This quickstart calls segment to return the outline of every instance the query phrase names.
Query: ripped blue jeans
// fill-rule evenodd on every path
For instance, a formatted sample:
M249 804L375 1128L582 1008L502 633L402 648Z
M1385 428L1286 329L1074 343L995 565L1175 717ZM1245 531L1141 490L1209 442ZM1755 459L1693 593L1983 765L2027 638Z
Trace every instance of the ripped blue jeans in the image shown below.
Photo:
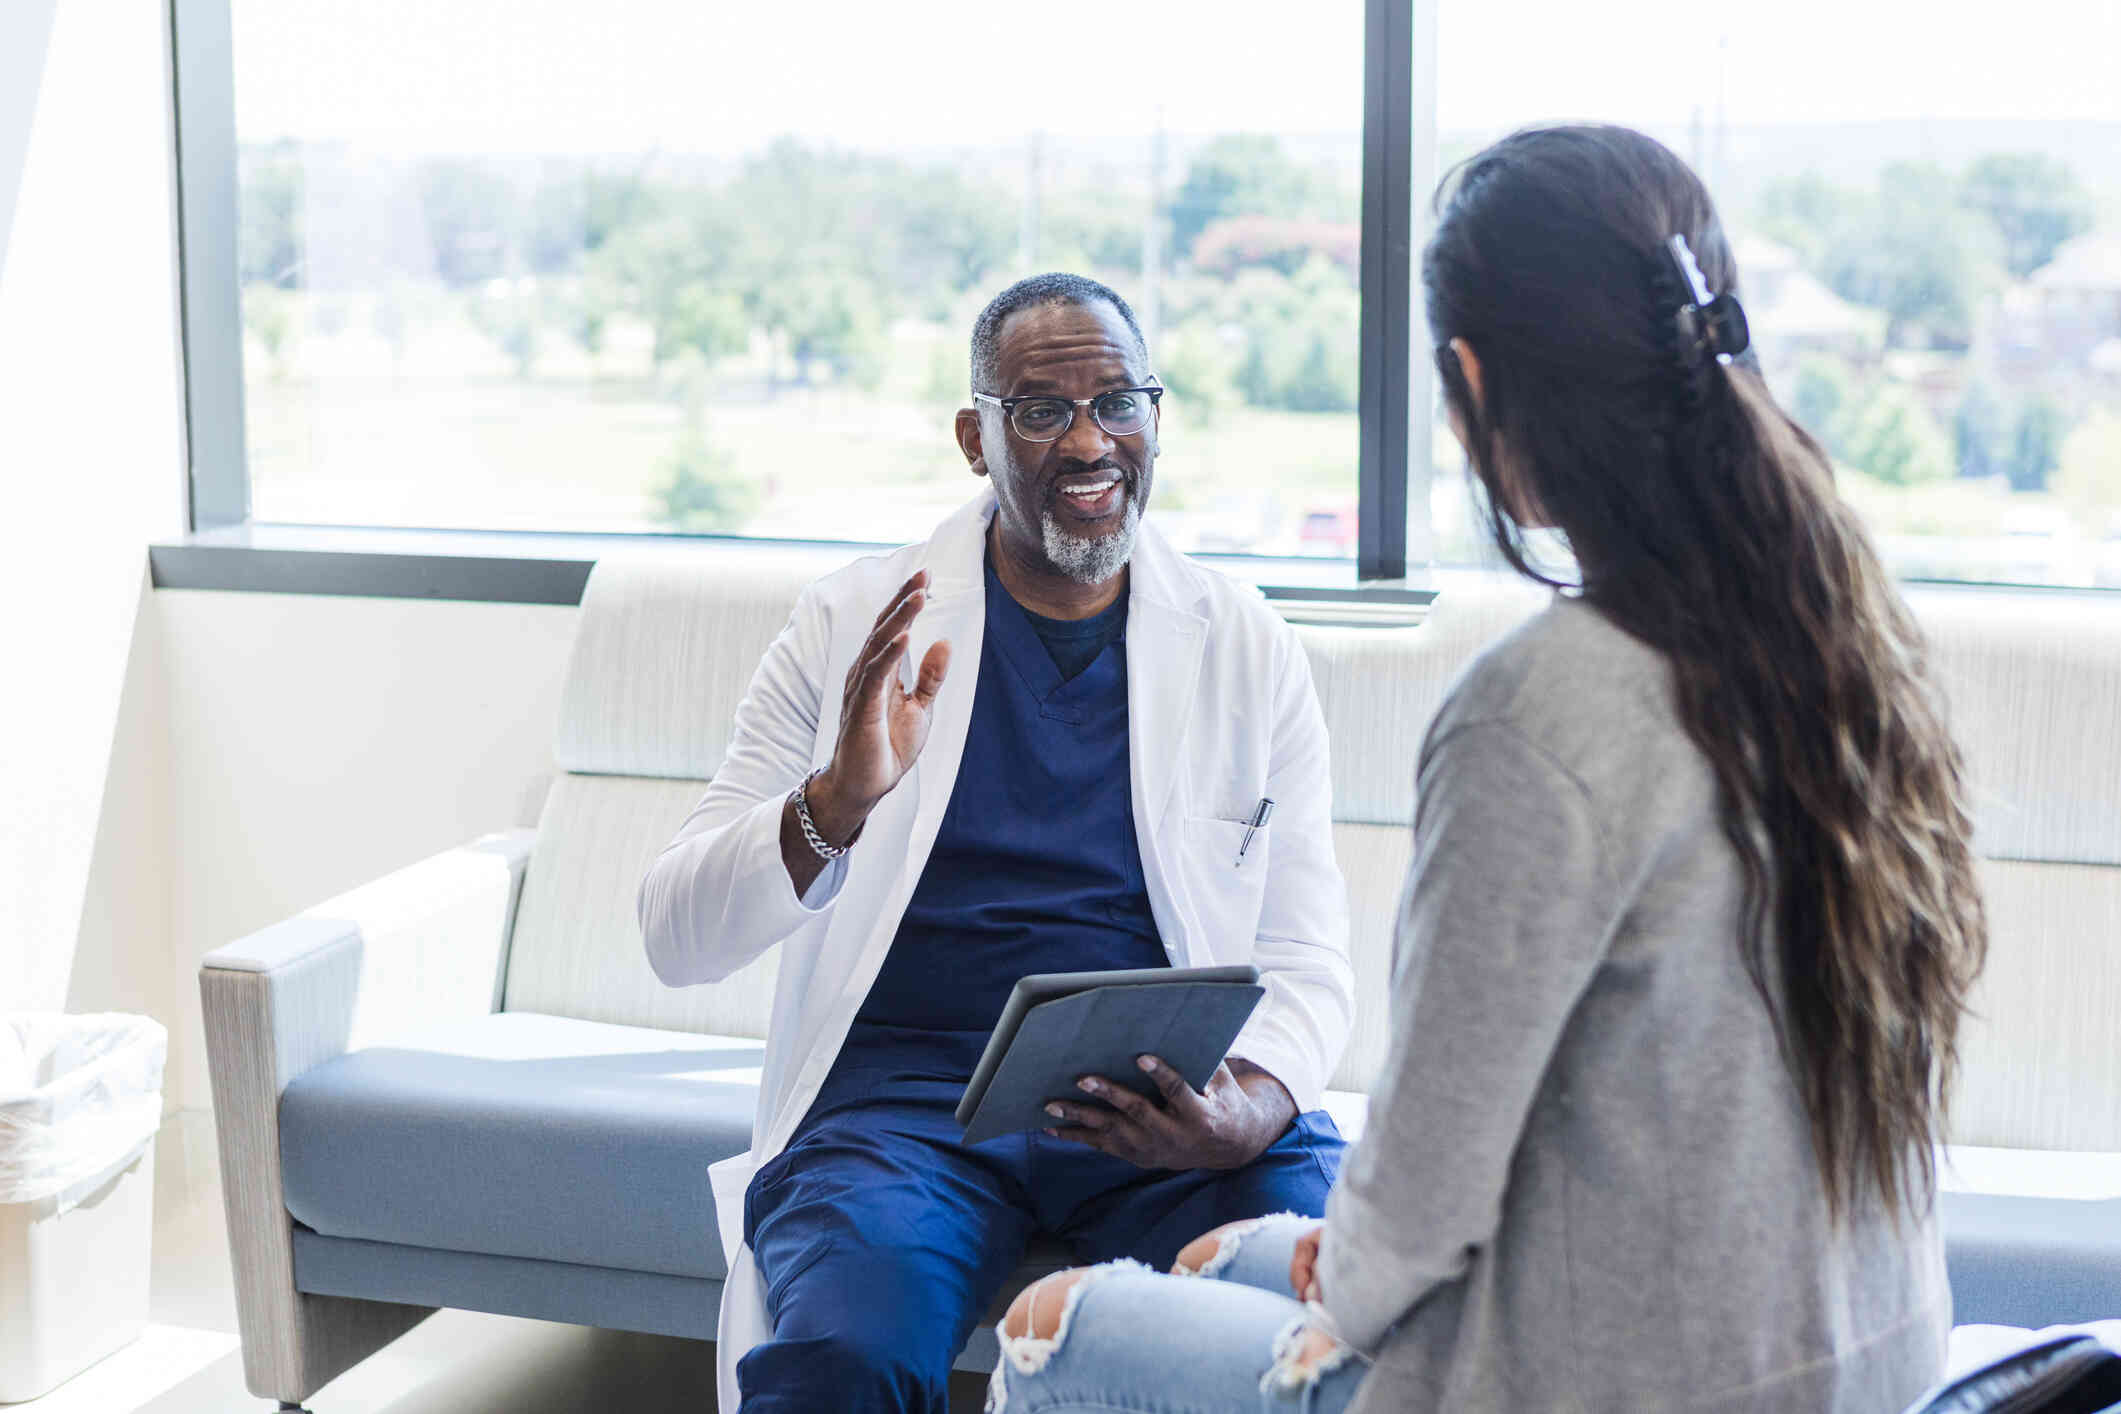
M1165 1274L1126 1260L1090 1268L1066 1293L1057 1328L1037 1318L1018 1336L1006 1320L997 1331L1003 1353L989 1390L988 1414L1057 1414L1061 1411L1157 1410L1161 1414L1232 1414L1252 1410L1287 1414L1340 1414L1351 1401L1368 1367L1360 1355L1337 1342L1307 1356L1304 1334L1325 1317L1290 1293L1289 1269L1295 1242L1319 1220L1282 1215L1225 1229L1218 1251L1195 1273Z

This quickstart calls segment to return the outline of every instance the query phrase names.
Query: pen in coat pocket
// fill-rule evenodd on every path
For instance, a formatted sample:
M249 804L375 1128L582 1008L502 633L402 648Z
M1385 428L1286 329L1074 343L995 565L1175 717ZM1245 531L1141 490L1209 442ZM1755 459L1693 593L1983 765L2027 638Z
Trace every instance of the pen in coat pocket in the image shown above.
M1239 867L1252 839L1258 830L1266 824L1275 803L1271 798L1263 798L1258 803L1242 838L1233 867Z

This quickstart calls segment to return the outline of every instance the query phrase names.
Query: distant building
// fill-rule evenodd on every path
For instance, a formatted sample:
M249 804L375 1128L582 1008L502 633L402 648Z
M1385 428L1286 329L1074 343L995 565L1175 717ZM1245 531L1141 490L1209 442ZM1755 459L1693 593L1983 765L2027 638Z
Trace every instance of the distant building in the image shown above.
M1782 244L1753 235L1737 235L1732 243L1741 278L1741 293L1760 358L1773 380L1775 372L1793 367L1805 354L1832 353L1855 364L1874 364L1883 350L1887 316L1842 298L1801 268L1796 253Z
M2095 232L2068 241L2057 249L2053 258L2029 277L2024 298L2016 302L2021 317L2030 316L2036 345L2050 358L2085 368L2094 350L2112 340L2121 339L2121 236Z

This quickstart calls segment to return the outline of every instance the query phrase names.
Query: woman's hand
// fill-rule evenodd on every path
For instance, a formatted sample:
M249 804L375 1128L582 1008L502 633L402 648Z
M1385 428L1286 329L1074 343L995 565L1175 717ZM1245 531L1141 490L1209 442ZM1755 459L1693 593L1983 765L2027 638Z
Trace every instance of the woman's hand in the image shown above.
M1321 1223L1299 1238L1293 1250L1290 1271L1291 1289L1297 1297L1306 1302L1317 1302L1323 1299L1316 1272L1321 1239L1325 1228Z

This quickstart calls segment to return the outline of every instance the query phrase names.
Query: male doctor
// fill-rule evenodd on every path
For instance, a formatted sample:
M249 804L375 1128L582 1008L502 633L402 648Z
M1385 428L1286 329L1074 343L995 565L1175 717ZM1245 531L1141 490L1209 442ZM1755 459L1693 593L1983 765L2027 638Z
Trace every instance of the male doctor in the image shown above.
M778 943L782 953L751 1152L713 1170L719 1225L731 1260L719 1329L722 1408L746 1411L940 1411L953 1358L1037 1233L1058 1237L1081 1263L1126 1256L1167 1267L1183 1244L1224 1222L1283 1211L1320 1215L1344 1145L1318 1104L1352 1018L1344 887L1332 854L1327 739L1305 657L1292 631L1257 594L1186 560L1141 519L1152 487L1160 394L1134 314L1113 290L1055 273L1021 281L993 299L972 332L973 406L957 413L956 438L973 471L991 484L924 543L862 560L808 587L749 685L721 771L641 885L638 909L651 965L672 986L721 980ZM1267 993L1203 1092L1145 1056L1161 1105L1088 1075L1085 1095L1117 1106L1058 1104L1048 1128L967 1146L952 1113L1012 986L1028 973L1243 963L1259 966ZM1272 818L1244 844L1261 800Z

